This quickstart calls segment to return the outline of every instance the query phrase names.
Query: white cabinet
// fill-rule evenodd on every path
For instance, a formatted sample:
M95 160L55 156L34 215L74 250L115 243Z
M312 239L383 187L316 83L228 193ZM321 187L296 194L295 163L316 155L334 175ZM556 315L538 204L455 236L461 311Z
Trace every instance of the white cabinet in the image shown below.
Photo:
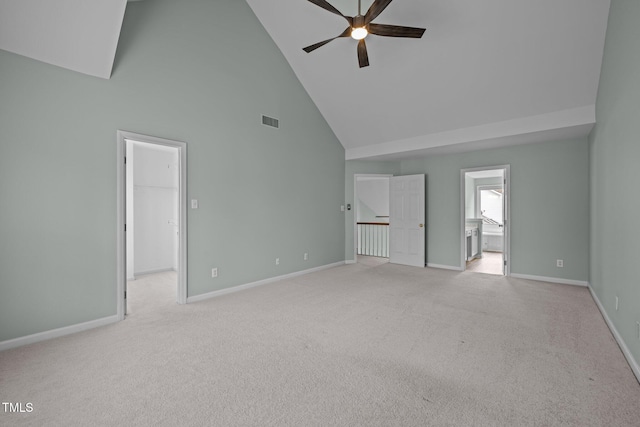
M471 237L471 256L474 257L478 254L479 250L478 249L478 241L479 243L478 234L478 230L479 229L475 228L472 230Z
M479 245L481 241L479 238L480 233L477 227L467 227L465 231L466 253L467 261L470 261L479 255L480 251Z

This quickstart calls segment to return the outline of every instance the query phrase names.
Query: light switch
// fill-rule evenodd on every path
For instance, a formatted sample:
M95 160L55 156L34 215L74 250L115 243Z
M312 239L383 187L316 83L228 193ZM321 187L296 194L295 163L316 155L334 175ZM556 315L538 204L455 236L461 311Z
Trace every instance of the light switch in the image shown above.
M198 209L198 200L196 199L192 199L191 202L191 208L194 209Z

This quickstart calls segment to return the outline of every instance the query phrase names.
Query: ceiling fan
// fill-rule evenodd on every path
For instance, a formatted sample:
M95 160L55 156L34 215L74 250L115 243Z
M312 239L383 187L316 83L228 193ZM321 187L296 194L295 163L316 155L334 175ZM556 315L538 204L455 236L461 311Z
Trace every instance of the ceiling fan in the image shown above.
M368 34L372 34L380 36L415 38L421 38L426 29L420 28L372 23L375 18L386 9L392 0L375 0L370 7L364 16L361 13L361 0L358 0L358 15L354 17L345 16L337 9L325 0L307 0L310 2L326 10L342 17L350 24L344 32L337 36L314 44L303 48L305 52L309 53L321 47L335 39L345 37L351 37L358 41L357 49L359 68L369 66L369 62L365 40Z

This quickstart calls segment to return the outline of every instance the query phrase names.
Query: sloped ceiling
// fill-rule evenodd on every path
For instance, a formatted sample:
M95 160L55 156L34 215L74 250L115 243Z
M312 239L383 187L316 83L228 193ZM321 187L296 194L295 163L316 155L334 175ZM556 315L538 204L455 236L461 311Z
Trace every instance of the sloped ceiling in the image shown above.
M51 64L90 75L107 79L110 78L127 1L125 0L0 0L0 49L8 51Z
M345 148L347 158L401 158L422 154L468 150L586 135L595 122L595 106L610 0L394 0L374 22L427 28L422 39L404 39L370 36L366 39L371 66L358 69L355 42L349 38L338 39L309 54L303 51L303 47L340 34L347 25L345 20L305 0L281 0L277 2L246 0L282 52ZM352 17L357 11L357 0L328 0L344 14ZM362 0L362 7L365 12L373 0Z
M341 34L347 21L305 0L245 0L273 39L346 150L346 159L398 159L433 153L463 151L587 135L595 122L595 106L610 0L394 0L374 22L428 28L422 39L404 39L370 36L366 38L371 66L359 70L356 57L356 42L349 38L338 39L307 55L301 47ZM0 49L101 78L110 78L127 0L0 0ZM357 14L357 0L328 0L346 15ZM362 0L363 12L374 0Z

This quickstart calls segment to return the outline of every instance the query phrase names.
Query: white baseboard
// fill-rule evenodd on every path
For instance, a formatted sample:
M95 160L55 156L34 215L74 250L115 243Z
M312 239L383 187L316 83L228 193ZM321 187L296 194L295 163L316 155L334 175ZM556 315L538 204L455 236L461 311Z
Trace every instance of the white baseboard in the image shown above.
M281 280L287 279L315 272L344 265L346 261L341 261L334 263L325 265L309 269L274 277L261 280L254 282L223 289L202 294L190 297L187 298L187 303L192 303L228 294L275 282Z
M345 262L344 263L348 265L349 264L355 264L358 262L355 260L345 260Z
M588 282L569 279L556 278L550 277L531 275L512 273L511 272L510 276L516 278L532 280L547 282L560 284L564 284L577 286L588 287Z
M629 349L606 312L602 304L595 293L591 286L588 286L590 292L607 325L612 333L620 348L636 378L640 383L640 366L631 353Z
M106 325L118 322L119 320L117 315L111 316L73 325L21 337L0 342L0 351L38 342L71 334Z
M450 270L458 271L462 271L462 268L458 266L442 265L441 264L427 263L427 265L426 266L430 268L434 268Z

